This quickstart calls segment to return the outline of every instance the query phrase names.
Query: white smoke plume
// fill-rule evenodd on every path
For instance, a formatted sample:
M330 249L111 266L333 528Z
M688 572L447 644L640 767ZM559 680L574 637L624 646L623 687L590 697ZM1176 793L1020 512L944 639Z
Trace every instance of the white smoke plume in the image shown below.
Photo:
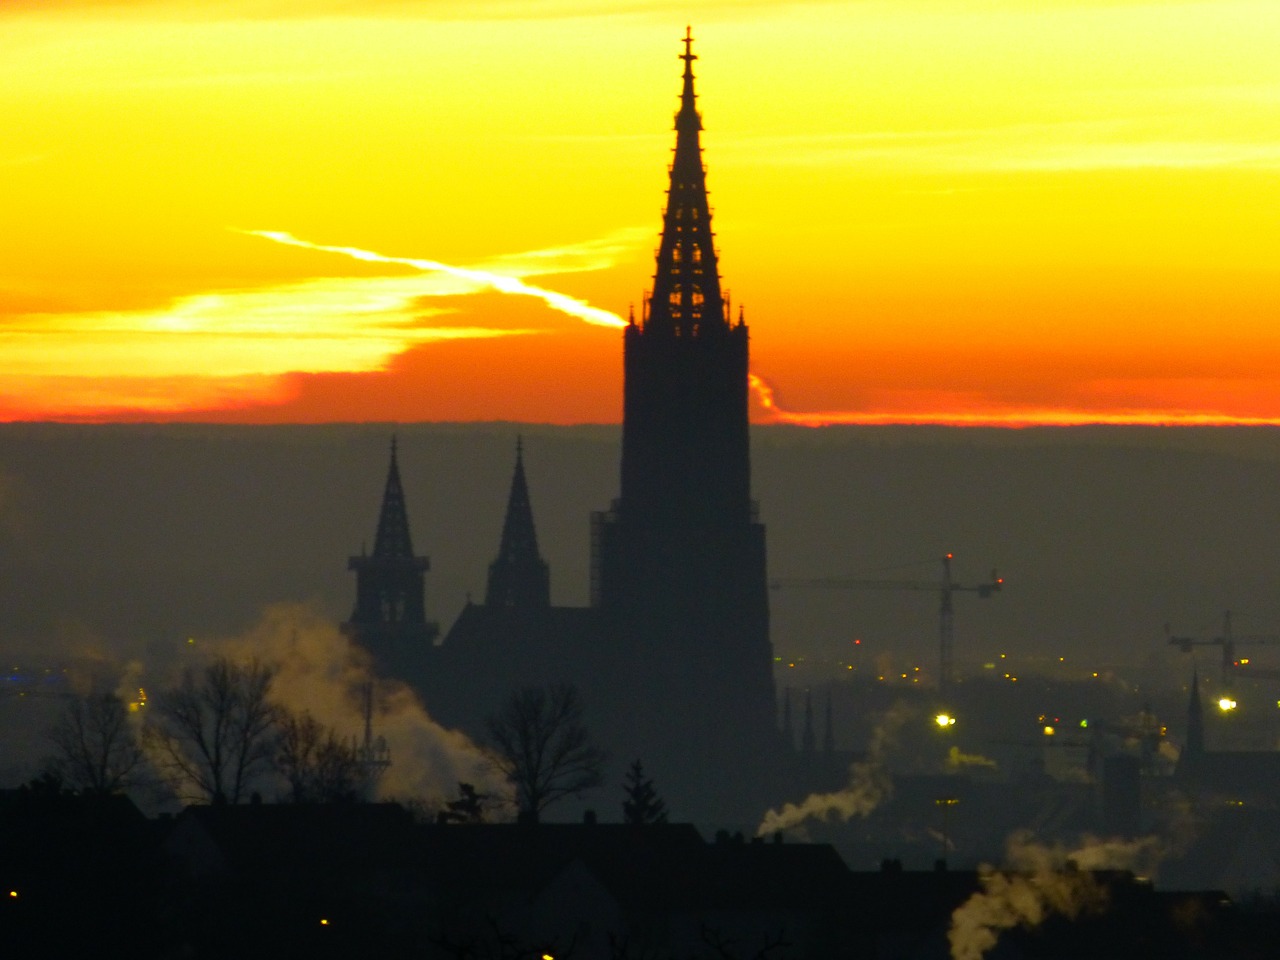
M295 712L306 712L344 738L363 737L363 692L367 683L374 683L372 734L385 738L392 760L376 787L379 798L425 801L428 808L457 794L459 781L474 783L478 792L504 796L507 788L489 768L480 749L460 732L444 728L432 720L413 692L401 682L374 678L367 655L348 641L327 617L304 605L280 604L267 609L259 623L241 637L209 644L208 655L229 655L238 660L254 658L277 668L271 699Z
M866 757L850 766L848 784L839 791L811 794L799 803L786 803L781 810L769 809L757 830L759 836L796 827L810 820L827 821L837 816L843 823L855 816L865 817L892 795L892 779L886 763L886 754L896 743L897 734L913 713L906 705L897 703L887 711L873 731Z
M1149 876L1166 851L1163 842L1151 836L1131 841L1084 838L1077 849L1035 843L1025 831L1013 835L1008 841L1005 867L999 871L987 863L978 868L983 889L953 911L948 937L953 960L978 960L996 945L1002 932L1016 927L1033 928L1054 914L1072 918L1105 905L1106 893L1090 871L1105 870L1129 870Z
M949 750L944 763L947 769L953 772L968 767L976 767L994 769L998 766L996 761L980 754L966 754L957 746L952 745Z

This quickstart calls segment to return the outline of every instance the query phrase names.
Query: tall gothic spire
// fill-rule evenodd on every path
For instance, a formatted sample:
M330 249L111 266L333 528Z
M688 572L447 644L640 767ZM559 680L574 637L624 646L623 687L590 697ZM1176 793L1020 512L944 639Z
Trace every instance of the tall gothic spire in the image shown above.
M397 460L397 440L392 436L390 462L376 534L373 556L379 558L413 558L413 552L404 497Z
M677 139L670 175L670 184L653 286L643 318L644 328L670 331L677 336L692 337L723 329L728 325L727 310L722 298L700 142L701 119L697 110L694 84L691 28L684 38L685 52L679 56L685 63L680 107L675 119Z
M516 459L498 555L490 566L485 606L524 607L546 607L550 606L548 565L539 553L527 482L523 465L522 441L517 438Z

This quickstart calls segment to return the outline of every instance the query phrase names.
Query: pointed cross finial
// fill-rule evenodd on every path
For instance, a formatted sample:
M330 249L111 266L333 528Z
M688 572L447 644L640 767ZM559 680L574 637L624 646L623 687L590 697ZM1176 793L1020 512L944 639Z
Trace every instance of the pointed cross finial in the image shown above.
M517 460L519 463L522 459L522 451L523 447L522 438L522 434L518 434L517 439L516 448Z
M392 460L395 459L397 452L397 435L393 433L390 446Z
M693 40L691 32L691 26L686 26L686 34L683 40L685 47L685 52L679 57L689 63L698 57L691 52L691 47Z

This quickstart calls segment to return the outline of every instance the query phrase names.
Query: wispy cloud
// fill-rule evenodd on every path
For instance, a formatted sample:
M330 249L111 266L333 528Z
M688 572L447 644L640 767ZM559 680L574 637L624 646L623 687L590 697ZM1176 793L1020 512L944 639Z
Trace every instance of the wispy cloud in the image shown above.
M1146 133L1142 124L1113 120L1099 120L957 129L868 131L810 136L729 139L723 146L732 155L750 156L752 163L785 166L910 170L920 172L1056 172L1119 169L1157 169L1280 168L1280 138L1255 140L1199 138Z

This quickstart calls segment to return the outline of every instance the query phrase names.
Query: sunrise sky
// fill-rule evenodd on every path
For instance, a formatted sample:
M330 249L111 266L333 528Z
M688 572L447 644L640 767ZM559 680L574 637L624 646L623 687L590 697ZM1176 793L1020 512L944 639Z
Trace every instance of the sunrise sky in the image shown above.
M724 283L751 326L757 421L1010 423L1137 422L1280 422L1280 6L1275 0L1137 3L1090 0L897 0L825 3L505 0L151 0L3 0L0 28L0 419L310 422L341 420L495 420L614 423L621 416L621 320L647 289L660 222L686 23L693 23L706 164Z

